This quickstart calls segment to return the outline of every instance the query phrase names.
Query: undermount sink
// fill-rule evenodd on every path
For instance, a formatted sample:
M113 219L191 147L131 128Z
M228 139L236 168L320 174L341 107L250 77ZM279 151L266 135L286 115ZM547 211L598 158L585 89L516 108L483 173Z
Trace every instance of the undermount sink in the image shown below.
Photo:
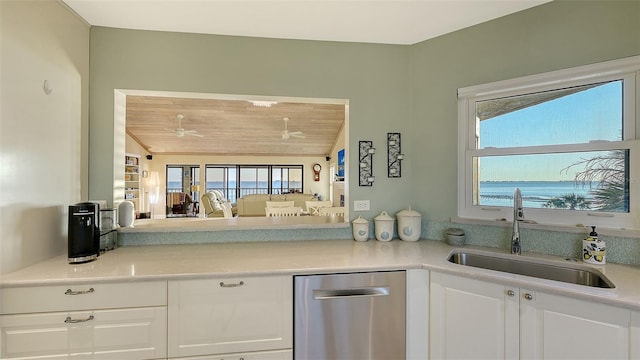
M615 285L598 270L576 264L556 264L542 261L525 259L521 257L516 257L500 256L488 254L481 254L462 250L460 251L454 251L448 256L448 261L456 264L492 270L562 282L575 284L592 287L605 288L615 288Z

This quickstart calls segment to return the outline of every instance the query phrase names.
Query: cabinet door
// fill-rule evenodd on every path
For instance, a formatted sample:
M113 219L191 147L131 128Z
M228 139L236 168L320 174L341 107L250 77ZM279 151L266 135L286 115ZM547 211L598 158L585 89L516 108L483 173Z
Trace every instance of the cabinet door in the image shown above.
M629 326L631 311L608 305L538 292L523 290L521 292L521 354L523 359L629 359Z
M498 284L451 275L432 272L430 290L430 358L435 359L495 359L518 358L519 327L518 312L518 291Z
M24 359L42 359L66 357L100 359L117 359L166 358L166 307L141 308L74 312L41 313L0 316L1 338L1 351L0 358L5 359L17 358Z
M630 332L631 330L630 343L630 359L640 359L640 311L633 311L631 314L631 327Z
M406 271L406 301L407 305L406 310L406 358L411 360L416 359L428 359L429 350L429 344L428 340L429 326L429 271L420 269L411 269Z
M232 353L265 350L291 348L293 327L292 316L292 279L288 276L280 277L258 277L217 280L186 280L169 282L169 327L169 357Z
M0 314L12 314L54 312L124 308L137 308L151 306L166 306L166 281L153 281L149 282L111 283L82 284L4 288L0 292Z
M289 360L293 359L293 352L290 348L286 350L264 351L244 353L225 354L219 355L213 355L193 357L183 358L171 358L174 360Z

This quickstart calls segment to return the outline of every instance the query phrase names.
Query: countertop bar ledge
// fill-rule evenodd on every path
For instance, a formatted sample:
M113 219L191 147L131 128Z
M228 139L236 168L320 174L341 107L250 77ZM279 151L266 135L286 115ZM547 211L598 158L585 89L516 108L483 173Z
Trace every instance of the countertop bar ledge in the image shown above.
M640 311L640 267L616 264L591 265L607 276L616 285L614 289L595 288L452 264L446 260L451 251L457 248L443 242L423 239L416 242L407 242L399 240L384 242L373 240L358 242L351 240L283 241L202 244L192 245L163 245L122 247L102 254L97 260L82 264L68 264L66 255L58 256L0 277L0 288L81 284L205 278L236 278L246 276L295 275L418 269L447 273L519 287L594 301ZM559 257L528 253L523 253L522 257L556 260L561 262L566 260ZM466 248L509 255L507 250L472 246Z

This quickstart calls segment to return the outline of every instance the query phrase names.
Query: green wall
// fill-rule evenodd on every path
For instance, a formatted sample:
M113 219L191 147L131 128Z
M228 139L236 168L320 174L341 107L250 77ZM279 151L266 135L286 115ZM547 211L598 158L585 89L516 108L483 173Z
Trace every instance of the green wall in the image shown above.
M90 199L111 199L113 152L113 88L336 98L350 99L350 153L348 157L351 182L349 189L351 200L371 199L371 211L361 215L371 218L383 210L395 212L410 205L428 220L445 221L456 214L457 180L457 121L456 88L640 54L640 1L556 1L411 46L288 40L140 31L95 27L91 31L90 123ZM372 140L378 149L373 165L376 181L373 187L358 187L357 182L357 140ZM386 132L402 132L402 150L406 155L400 180L386 178Z
M555 1L550 3L420 43L412 46L413 111L411 144L419 146L421 157L414 170L415 198L427 219L445 221L456 215L457 193L457 89L463 87L593 63L636 55L640 54L640 1Z
M350 99L350 148L357 149L358 140L372 140L381 150L374 165L379 179L374 188L362 188L351 186L351 199L374 199L374 207L381 208L394 201L405 204L410 195L410 176L392 180L386 178L386 153L383 146L388 131L401 132L408 136L411 113L409 47L403 46L286 40L127 30L95 27L91 29L91 127L90 190L92 199L112 199L113 129L114 88L129 89L313 97ZM352 174L356 169L357 155L352 152L349 156ZM380 189L395 189L380 196Z

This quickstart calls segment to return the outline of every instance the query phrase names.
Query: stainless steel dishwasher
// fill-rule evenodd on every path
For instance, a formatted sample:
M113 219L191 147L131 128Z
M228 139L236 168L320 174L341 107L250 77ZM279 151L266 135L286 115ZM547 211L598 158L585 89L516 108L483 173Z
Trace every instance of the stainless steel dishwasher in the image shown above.
M405 359L406 280L405 271L296 276L294 298L295 305L294 322L294 358L298 360L352 359L356 360L373 359Z

